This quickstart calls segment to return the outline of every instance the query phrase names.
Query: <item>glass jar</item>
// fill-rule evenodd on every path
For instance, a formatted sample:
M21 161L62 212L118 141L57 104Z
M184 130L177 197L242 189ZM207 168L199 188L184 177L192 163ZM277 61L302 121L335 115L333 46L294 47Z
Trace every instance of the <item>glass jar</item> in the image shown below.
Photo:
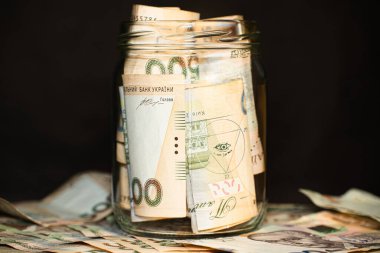
M169 238L181 238L230 235L251 231L260 225L266 209L265 189L266 95L264 76L259 60L258 47L258 32L255 22L234 20L162 21L123 23L120 38L120 46L122 50L122 59L115 83L114 96L115 108L114 112L115 134L114 138L113 199L114 215L120 227L131 234Z

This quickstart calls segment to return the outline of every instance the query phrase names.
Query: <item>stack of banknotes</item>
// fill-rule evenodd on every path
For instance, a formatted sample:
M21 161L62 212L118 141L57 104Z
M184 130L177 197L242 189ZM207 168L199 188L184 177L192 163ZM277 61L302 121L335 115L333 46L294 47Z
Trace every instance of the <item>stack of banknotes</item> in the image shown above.
M40 201L32 201L12 204L4 199L0 198L0 252L93 252L129 252L255 252L259 253L332 252L380 252L380 223L378 218L380 213L380 198L366 192L354 188L341 196L329 196L306 190L302 190L315 203L324 208L342 211L324 211L319 208L308 205L284 204L269 204L267 216L261 229L250 233L237 236L210 239L186 240L172 240L133 236L119 229L112 216L109 199L111 186L109 174L94 172L88 172L75 176L56 191Z
M122 76L123 84L119 90L120 95L121 113L119 128L117 135L117 158L120 168L118 197L120 201L120 207L130 212L132 222L139 222L190 217L193 234L218 231L244 223L257 216L259 212L254 176L265 172L264 155L255 108L252 74L250 40L242 37L246 33L242 15L237 15L207 19L207 23L202 21L199 13L181 10L176 7L155 7L135 4L132 9L132 22L129 28L129 40L125 41L130 47L126 54ZM222 44L220 35L227 35L221 38L230 42ZM240 37L238 43L229 41Z

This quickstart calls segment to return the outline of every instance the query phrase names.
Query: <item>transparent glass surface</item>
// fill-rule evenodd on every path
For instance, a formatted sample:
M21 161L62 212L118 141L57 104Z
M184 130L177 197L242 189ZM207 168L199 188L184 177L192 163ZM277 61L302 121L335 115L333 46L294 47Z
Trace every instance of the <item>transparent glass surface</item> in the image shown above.
M213 21L160 21L123 24L120 37L121 59L115 80L113 121L115 126L113 141L113 205L115 217L120 227L131 234L167 238L192 238L239 234L254 230L260 225L266 210L265 188L266 154L266 89L264 76L259 57L258 33L255 22L223 20Z

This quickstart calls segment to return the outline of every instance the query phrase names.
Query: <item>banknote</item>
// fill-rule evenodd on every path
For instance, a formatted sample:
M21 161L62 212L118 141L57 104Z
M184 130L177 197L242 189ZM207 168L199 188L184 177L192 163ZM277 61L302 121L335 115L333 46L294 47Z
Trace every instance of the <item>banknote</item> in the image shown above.
M18 230L14 228L8 227L0 224L0 237L5 236L7 237L10 236L14 239L24 239L22 240L28 239L32 243L41 242L47 242L54 245L59 245L69 243L79 242L84 240L87 238L79 233L75 233L74 231L55 231L51 229L49 231L45 230L37 231L29 232L31 231L24 231Z
M46 226L50 226L62 224L79 223L86 221L91 221L100 220L112 212L109 202L111 175L97 172L89 172L80 174L75 176L64 185L41 201L31 201L21 202L14 205L4 199L0 198L0 211L15 217L30 221L39 225Z
M127 160L125 152L125 143L123 143L117 142L116 145L116 158L117 162L123 164L127 164Z
M1 246L0 244L0 253L20 253L20 251L16 249L14 249L8 246Z
M129 168L129 150L128 139L126 138L127 134L127 127L126 122L127 118L125 106L125 99L123 86L119 87L119 92L121 111L121 122L120 124L123 131L123 143L116 142L118 143L116 145L122 144L120 149L117 145L117 159L120 156L118 153L123 152L123 157L124 163L118 160L119 164L117 165L118 167L119 174L117 190L116 194L116 198L119 203L121 207L127 210L130 210L130 192L128 172Z
M105 253L110 252L95 247L76 243L78 244L74 244L62 245L58 247L54 248L47 249L46 252L61 253L79 253L77 252L86 253Z
M158 220L163 219L160 217L143 217L136 214L134 206L136 206L132 200L130 193L132 191L130 187L130 177L128 176L131 172L130 171L131 168L129 160L129 147L127 135L127 116L125 104L125 97L124 86L120 86L119 89L120 100L123 130L124 130L124 135L125 140L123 144L125 160L127 164L119 165L119 173L118 186L116 196L119 202L120 207L126 210L130 210L131 220L134 222L142 222L147 221Z
M264 224L267 225L273 225L284 224L293 220L295 220L301 217L318 211L319 209L312 205L301 204L287 203L269 203L267 209L267 213L265 217Z
M186 202L185 137L183 77L179 75L130 75L123 75L125 99L125 107L127 114L127 131L129 150L130 172L130 185L135 214L144 217L166 217L170 218L186 216Z
M124 136L123 121L121 116L120 115L117 126L116 138L117 142L122 143L124 143Z
M120 197L119 198L120 203L121 207L127 210L129 210L131 209L130 200L130 189L129 184L128 169L127 167L128 165L119 164L119 175L120 173L119 180L119 184L118 188Z
M158 7L136 4L132 6L132 10L131 21L140 22L154 21L163 20L196 20L200 17L199 13L188 11L182 10L178 7Z
M145 243L149 245L160 252L174 252L172 251L181 252L201 252L210 251L211 249L204 247L203 247L192 245L181 243L179 243L173 240L167 239L150 238L144 237L136 237L135 235L136 238Z
M199 13L177 9L170 9L136 4L133 6L131 15L133 23L129 26L129 35L133 35L128 38L128 44L150 45L155 44L176 44L183 33L189 30L188 25L184 25L183 21L189 21L198 20L200 16ZM126 61L133 62L135 56L139 54L128 54L128 59ZM137 56L136 61L142 61ZM133 71L134 75L138 73ZM162 59L162 54L159 58ZM163 21L161 22L155 22L157 21Z
M349 219L342 218L342 214L326 211L319 212L303 216L296 220L291 221L287 223L295 226L308 228L317 232L326 237L324 238L331 237L339 236L341 237L347 234L372 233L377 234L377 237L380 238L380 231L369 226L365 217L356 216ZM376 242L380 243L380 241Z
M379 239L376 234L369 233L352 233L340 238L327 238L317 233L316 231L301 227L280 225L270 225L264 227L256 232L240 236L211 239L189 240L184 240L188 243L201 246L205 246L221 250L232 252L249 252L272 253L288 253L321 252L343 252L366 251L377 248L379 243L375 242Z
M96 237L116 236L118 235L118 234L109 229L92 224L85 224L81 225L74 224L70 225L66 225L73 230L80 232L80 233L89 238Z
M187 26L177 22L177 20L186 21L199 20L199 13L175 9L171 9L141 5L134 5L132 9L132 20L137 21L130 26L130 32L143 32L144 36L136 36L129 39L129 43L148 44L158 44L168 42L165 38L169 36L173 37L173 34L180 34L181 36L191 28ZM127 54L124 66L124 75L129 74L158 74L162 75L169 74L183 74L186 79L196 79L198 74L197 59L195 55L187 50L161 50L160 53L156 51L145 51L143 53L131 50ZM165 22L151 22L160 20ZM172 39L170 43L175 43ZM148 37L149 31L151 35Z
M115 243L117 243L126 247L134 250L137 252L151 253L155 253L160 252L149 245L140 240L139 239L129 235L125 235L127 236L119 237L103 237L106 239Z
M19 229L20 230L30 231L34 231L37 227L35 224L25 220L18 219L14 217L8 216L0 216L0 224Z
M342 219L340 214L324 211L313 214L306 215L294 221L287 223L295 226L309 229L321 236L326 240L340 242L344 243L344 247L348 250L361 250L380 249L380 231L362 225L366 223L360 222L360 217L356 218L355 223L348 219Z
M250 154L250 144L247 115L243 113L242 105L243 83L240 78L226 83L215 85L194 85L186 87L186 144L187 160L191 189L191 195L193 206L189 206L193 232L198 233L204 231L218 230L242 223L257 215L257 209L255 193L255 186L253 178L252 162Z
M118 253L136 253L136 251L135 250L117 242L112 241L105 239L90 239L92 240L87 240L83 242L85 243L96 248L102 249L103 250L107 252Z
M251 144L250 148L253 164L254 174L262 173L265 169L264 151L259 133L253 89L253 78L252 73L254 70L252 66L253 59L257 56L252 54L252 48L246 47L238 45L243 42L249 44L249 39L235 41L237 44L234 48L234 42L230 42L230 49L226 48L221 50L217 50L217 45L211 50L197 51L197 56L199 67L199 79L212 83L221 83L238 78L242 78L244 86L244 95L242 98L244 102L244 113L247 114L249 134ZM194 29L197 32L204 32L217 31L226 33L218 36L204 38L198 43L217 43L225 37L232 38L245 34L243 19L243 15L234 15L207 19L208 22L197 22Z
M341 196L337 196L325 195L309 190L304 189L300 189L300 192L304 194L316 205L323 208L332 209L339 211L339 212L366 216L376 220L380 222L380 198L372 194L362 190L353 188L349 190Z
M176 74L183 75L183 79L196 78L197 72L196 59L191 52L184 55L181 51L173 52L165 52L165 54L149 53L142 53L131 50L129 51L124 64L124 75L144 74L145 75L156 75ZM154 34L150 36L135 37L137 41L131 40L130 43L161 43L156 39L163 38L164 33L169 34L173 31L179 32L177 22L164 22L160 25L150 21L163 20L194 20L199 19L199 13L184 11L177 8L163 8L141 5L133 5L131 19L136 22L130 26L130 32L150 31ZM150 211L144 207L144 201L140 204L132 203L131 214L133 222L160 219L163 214L166 218L170 213L158 213L154 214ZM184 201L180 201L179 209L182 211L176 211L172 218L178 217L182 217L184 210L186 213L186 207L184 207L186 199L184 197ZM136 191L140 189L139 186L142 183L136 179L130 178L129 180L130 188L135 186ZM176 192L174 186L166 185L172 187L165 190L168 199L170 192ZM161 167L169 160L167 159L160 161ZM162 172L156 171L162 176L168 176L166 172ZM149 185L156 187L155 181L149 181ZM178 163L178 167L183 167L183 163ZM124 135L127 135L127 129L124 129ZM155 204L151 200L150 202L148 197L148 203ZM126 181L124 176L120 181ZM181 186L179 193L185 187ZM125 144L128 145L128 140L125 140ZM181 175L175 174L177 176L183 176L182 172ZM154 189L150 187L150 192ZM134 169L130 168L130 171Z
M26 235L10 233L7 233L1 232L0 237L0 245L6 245L24 252L40 252L45 250L49 248L55 247L58 245L55 243L53 243L41 238L33 237Z

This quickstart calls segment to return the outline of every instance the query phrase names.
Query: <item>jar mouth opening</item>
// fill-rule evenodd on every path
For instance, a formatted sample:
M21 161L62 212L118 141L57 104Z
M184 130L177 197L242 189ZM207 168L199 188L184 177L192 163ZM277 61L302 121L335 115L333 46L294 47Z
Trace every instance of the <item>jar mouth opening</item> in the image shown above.
M150 48L163 48L174 47L177 49L187 49L192 48L199 49L203 48L207 49L214 48L236 48L249 47L258 43L260 32L257 28L255 21L247 20L192 20L188 21L180 20L161 20L159 21L132 21L123 22L121 26L121 31L119 37L119 46L122 48L130 48L139 49L139 47Z

